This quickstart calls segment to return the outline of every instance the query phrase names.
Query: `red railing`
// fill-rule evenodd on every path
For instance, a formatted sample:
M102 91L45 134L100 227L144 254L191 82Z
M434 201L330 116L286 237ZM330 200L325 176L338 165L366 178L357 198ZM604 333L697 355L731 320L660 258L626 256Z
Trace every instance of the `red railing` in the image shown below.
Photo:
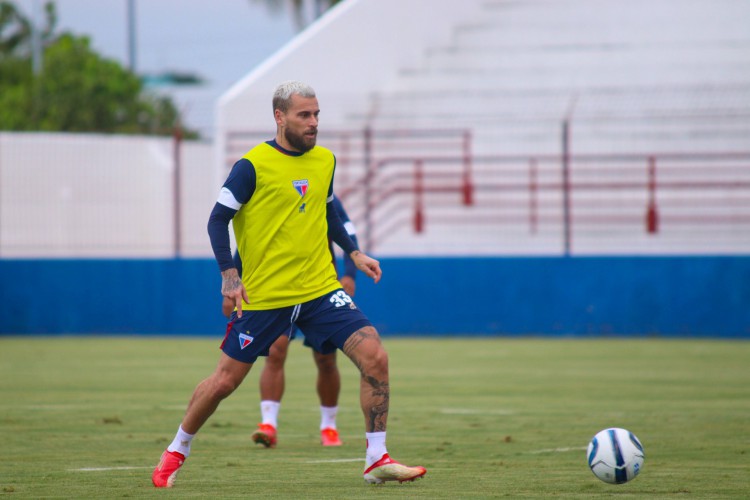
M438 156L383 158L373 162L366 175L339 193L356 222L361 222L364 244L371 250L401 227L411 224L415 233L427 232L431 223L450 224L527 224L529 234L536 234L543 225L559 226L568 253L575 229L585 226L609 227L614 232L619 226L632 228L636 223L644 233L657 234L663 227L688 224L696 226L721 223L747 225L750 232L750 152L732 153L704 153L601 155L570 155L565 159L558 155L534 156ZM441 214L438 221L430 218L430 207L439 202L441 207L454 206L456 210L452 215ZM492 211L464 213L460 207L496 208ZM457 194L455 198L442 198L437 202L427 200L445 194ZM561 168L567 160L568 169ZM357 198L367 201L357 204Z
M322 131L319 140L337 154L336 190L359 230L360 240L368 251L377 251L377 247L407 226L416 233L429 233L432 227L470 224L493 225L503 228L524 228L529 237L558 232L564 254L570 254L573 237L587 231L656 235L680 226L698 228L718 224L731 224L730 230L750 231L750 152L710 153L571 154L569 134L564 122L561 153L545 155L474 155L471 131L458 129L442 130L396 130ZM242 153L269 134L254 132L235 132L227 135L227 168Z

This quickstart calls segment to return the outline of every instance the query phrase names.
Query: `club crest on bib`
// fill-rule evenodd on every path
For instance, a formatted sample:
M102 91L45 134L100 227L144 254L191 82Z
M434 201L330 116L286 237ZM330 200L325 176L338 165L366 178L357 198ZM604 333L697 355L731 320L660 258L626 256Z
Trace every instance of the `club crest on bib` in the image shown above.
M240 348L243 349L245 348L253 342L254 338L254 337L251 336L240 332L239 337Z
M293 186L298 193L299 193L301 197L304 197L308 191L309 183L307 179L303 179L301 180L293 180L292 182Z

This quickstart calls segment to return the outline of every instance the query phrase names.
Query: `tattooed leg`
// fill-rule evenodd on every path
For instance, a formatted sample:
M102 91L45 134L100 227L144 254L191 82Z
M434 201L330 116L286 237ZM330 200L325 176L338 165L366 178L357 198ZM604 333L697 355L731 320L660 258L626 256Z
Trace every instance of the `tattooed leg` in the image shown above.
M350 336L345 343L343 349L344 353L352 360L359 370L361 375L360 388L360 400L366 423L366 432L384 432L386 428L389 406L388 356L382 345L377 331L372 327L364 327Z

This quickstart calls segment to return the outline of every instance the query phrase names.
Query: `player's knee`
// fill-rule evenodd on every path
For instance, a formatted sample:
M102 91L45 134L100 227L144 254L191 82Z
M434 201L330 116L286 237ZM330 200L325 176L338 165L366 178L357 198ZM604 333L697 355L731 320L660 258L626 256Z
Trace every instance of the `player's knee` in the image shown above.
M267 364L270 364L279 369L283 369L284 364L287 356L288 350L288 345L283 345L279 342L276 342L270 349L266 361Z
M380 372L384 373L388 373L388 355L384 348L380 348L374 360L376 369Z
M271 352L271 353L266 360L264 369L266 370L279 371L283 370L286 358L285 353L281 353L277 352L275 353Z
M234 392L234 391L239 385L239 381L234 380L231 376L215 376L213 382L210 387L213 399L224 399Z
M382 347L367 358L366 362L362 364L362 368L363 374L380 377L388 374L388 354Z

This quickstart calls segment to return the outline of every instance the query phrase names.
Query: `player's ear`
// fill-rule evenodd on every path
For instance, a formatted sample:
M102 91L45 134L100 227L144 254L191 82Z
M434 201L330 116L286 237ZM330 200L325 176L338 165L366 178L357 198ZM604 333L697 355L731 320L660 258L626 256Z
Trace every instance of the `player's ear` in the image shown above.
M284 123L284 113L279 109L275 109L274 112L274 117L276 122L278 126L282 126Z

